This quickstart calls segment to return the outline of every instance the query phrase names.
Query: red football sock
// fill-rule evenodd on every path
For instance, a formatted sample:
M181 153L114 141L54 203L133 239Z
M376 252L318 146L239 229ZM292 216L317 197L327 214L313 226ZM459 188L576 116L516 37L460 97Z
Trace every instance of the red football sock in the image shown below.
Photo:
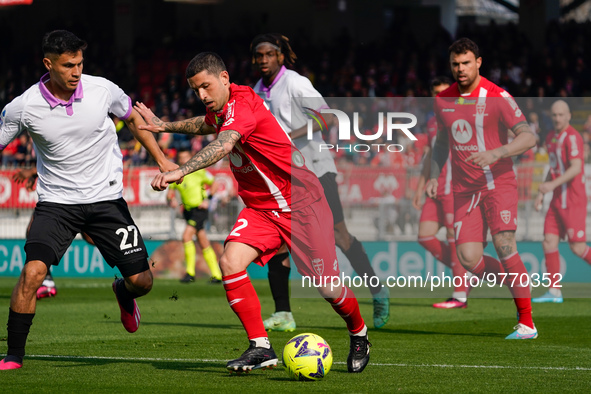
M585 251L581 257L582 257L582 259L590 265L591 265L591 249L588 245L585 250Z
M514 301L519 314L519 322L526 325L532 329L534 326L532 318L531 297L528 275L527 271L518 253L516 252L506 258L502 259L502 263L507 273L513 275L508 275L506 282L514 298ZM518 274L515 278L514 274Z
M247 333L249 340L255 338L268 337L262 320L260 303L256 292L246 272L246 270L235 274L222 277L223 284L226 291L226 296L231 308L238 317Z
M497 260L490 256L483 255L480 260L476 265L471 271L474 275L481 279L487 280L490 274L496 275L496 285L499 285L503 279L503 277L498 275L505 272L501 263Z
M454 278L454 291L457 292L466 292L467 288L466 283L464 276L466 274L466 270L461 264L457 255L456 247L454 239L448 239L450 255L452 274ZM461 281L457 279L458 277L463 279ZM455 285L459 284L459 286L455 286Z
M559 250L557 249L550 252L545 253L546 270L549 275L552 282L551 287L556 287L561 284L558 283L559 277L560 267L560 257Z
M355 334L359 332L364 328L365 324L360 312L358 302L353 292L344 285L340 297L332 301L328 300L332 307L343 319L346 323L348 329L351 333Z
M451 254L450 247L442 241L438 240L435 236L430 236L432 237L419 238L418 241L420 245L421 245L428 251L439 261L440 261L448 267L452 268Z

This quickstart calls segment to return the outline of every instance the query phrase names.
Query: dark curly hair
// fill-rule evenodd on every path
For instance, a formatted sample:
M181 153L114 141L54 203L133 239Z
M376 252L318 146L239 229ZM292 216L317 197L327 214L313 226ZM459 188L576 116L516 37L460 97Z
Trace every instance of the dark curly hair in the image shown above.
M297 57L293 51L289 43L289 38L281 34L277 33L267 33L258 35L254 38L250 45L250 49L252 56L252 63L255 63L255 56L256 47L261 43L267 42L272 44L278 47L280 52L284 55L284 64L288 66L293 66Z

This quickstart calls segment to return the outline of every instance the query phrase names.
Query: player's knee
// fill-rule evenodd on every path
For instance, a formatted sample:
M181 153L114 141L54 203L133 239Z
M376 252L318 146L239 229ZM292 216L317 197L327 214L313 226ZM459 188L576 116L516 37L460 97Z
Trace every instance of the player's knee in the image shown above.
M546 239L545 238L542 242L542 246L544 251L550 251L557 248L558 246L556 243L550 240Z
M463 267L470 270L476 266L483 254L476 251L469 250L464 250L458 249L457 252L458 258Z
M235 272L234 265L230 256L229 257L227 253L225 253L220 257L219 262L220 269L223 275L230 275Z
M569 244L571 251L579 257L583 256L586 250L587 245L583 242L571 242Z
M130 277L126 278L126 282L131 285L135 293L140 295L144 295L150 292L152 288L153 284L153 277L151 272L152 271L148 270L141 273L134 275Z
M328 302L332 304L336 300L337 300L340 295L342 288L338 287L339 288L331 288L331 286L327 286L323 287L319 287L317 288L320 295Z
M34 260L27 263L24 267L22 272L23 282L26 286L38 287L43 281L47 274L48 270L47 266L42 262L38 260Z

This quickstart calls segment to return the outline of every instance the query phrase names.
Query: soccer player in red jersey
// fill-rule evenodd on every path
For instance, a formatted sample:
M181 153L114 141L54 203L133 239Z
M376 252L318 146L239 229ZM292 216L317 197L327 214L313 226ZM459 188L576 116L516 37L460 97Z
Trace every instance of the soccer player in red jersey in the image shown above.
M517 224L517 208L518 198L516 178L511 157L521 154L536 145L535 137L514 99L508 93L480 75L479 70L482 62L477 45L466 37L453 42L449 49L451 70L456 82L438 95L435 101L435 110L439 128L432 156L430 179L426 186L427 196L437 198L438 178L451 150L452 183L454 196L454 227L458 258L463 266L481 279L495 279L496 284L503 283L509 286L518 311L518 323L507 339L534 339L538 334L531 316L531 299L528 274L517 250L515 235ZM488 228L500 261L483 254ZM508 129L512 130L516 137L508 144Z
M546 270L549 275L551 283L548 290L543 296L533 299L532 302L544 303L549 302L562 303L563 299L560 287L560 257L558 247L560 239L567 235L571 251L591 265L591 251L586 242L586 225L587 203L583 165L583 140L581 134L569 124L571 117L569 106L564 100L558 100L551 106L551 114L554 130L549 133L546 139L546 145L550 160L550 168L545 182L541 184L534 205L537 210L541 210L544 193L554 192L545 220L543 248L546 262Z
M241 212L225 244L224 252L220 259L223 283L230 306L242 323L250 341L250 346L239 358L226 363L229 371L245 371L277 365L277 357L271 346L262 320L260 303L246 271L251 261L264 266L284 243L288 246L299 272L317 282L340 275L336 253L331 212L318 179L306 166L303 156L296 148L263 101L250 87L233 84L221 58L215 53L205 52L197 55L188 65L186 75L189 85L207 108L205 116L163 124L144 104L138 103L136 107L148 123L147 129L156 132L173 132L189 134L217 134L217 138L177 170L153 178L152 187L156 190L164 190L171 183L190 173L209 166L229 155L231 169L238 183L238 192L246 206ZM350 351L347 363L349 372L361 372L369 360L369 342L367 338L367 328L360 313L358 303L351 290L343 286L320 286L319 292L345 321L350 334Z
M465 276L466 270L459 262L456 251L453 224L454 220L453 195L451 188L451 171L449 171L449 158L441 171L438 181L437 199L427 197L423 206L420 201L424 190L425 182L430 176L431 153L436 139L437 129L437 121L435 115L427 121L427 134L429 142L423 162L423 166L413 200L413 205L417 210L421 210L419 225L418 242L437 259L447 266L452 269L453 278L462 278L461 282L454 280L454 290L452 297L443 302L435 303L433 307L442 309L467 308L467 292ZM431 83L431 92L433 97L445 90L451 85L451 80L446 77L437 77ZM438 240L436 234L443 225L446 229L447 243Z

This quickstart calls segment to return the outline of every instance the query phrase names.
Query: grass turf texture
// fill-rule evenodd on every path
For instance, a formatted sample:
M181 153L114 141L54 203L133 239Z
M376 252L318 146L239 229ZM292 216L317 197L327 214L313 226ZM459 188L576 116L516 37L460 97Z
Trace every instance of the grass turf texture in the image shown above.
M280 360L283 344L297 333L310 332L320 334L331 345L335 362L331 371L324 380L316 382L290 382L280 363L277 369L253 372L242 376L230 375L225 369L225 361L239 356L249 346L242 326L227 304L222 286L207 284L204 279L185 286L173 280L156 280L152 293L138 300L143 319L138 332L129 335L119 322L119 310L108 279L57 279L58 298L40 300L28 342L24 368L12 371L0 371L0 384L3 392L118 392L133 393L218 391L223 392L322 392L539 392L587 391L591 385L591 299L566 299L564 304L534 304L534 316L540 335L537 340L507 341L503 338L511 332L515 321L514 303L509 299L471 299L467 310L438 310L431 307L434 299L391 299L391 320L382 330L374 330L370 324L369 338L373 345L370 364L362 374L348 374L346 365L349 343L344 323L322 299L292 299L292 307L299 328L293 333L269 333ZM17 278L0 278L0 355L6 352L6 325L10 294ZM273 312L273 305L266 280L253 281L260 296L264 318ZM364 298L360 303L363 316L371 323L372 302Z

